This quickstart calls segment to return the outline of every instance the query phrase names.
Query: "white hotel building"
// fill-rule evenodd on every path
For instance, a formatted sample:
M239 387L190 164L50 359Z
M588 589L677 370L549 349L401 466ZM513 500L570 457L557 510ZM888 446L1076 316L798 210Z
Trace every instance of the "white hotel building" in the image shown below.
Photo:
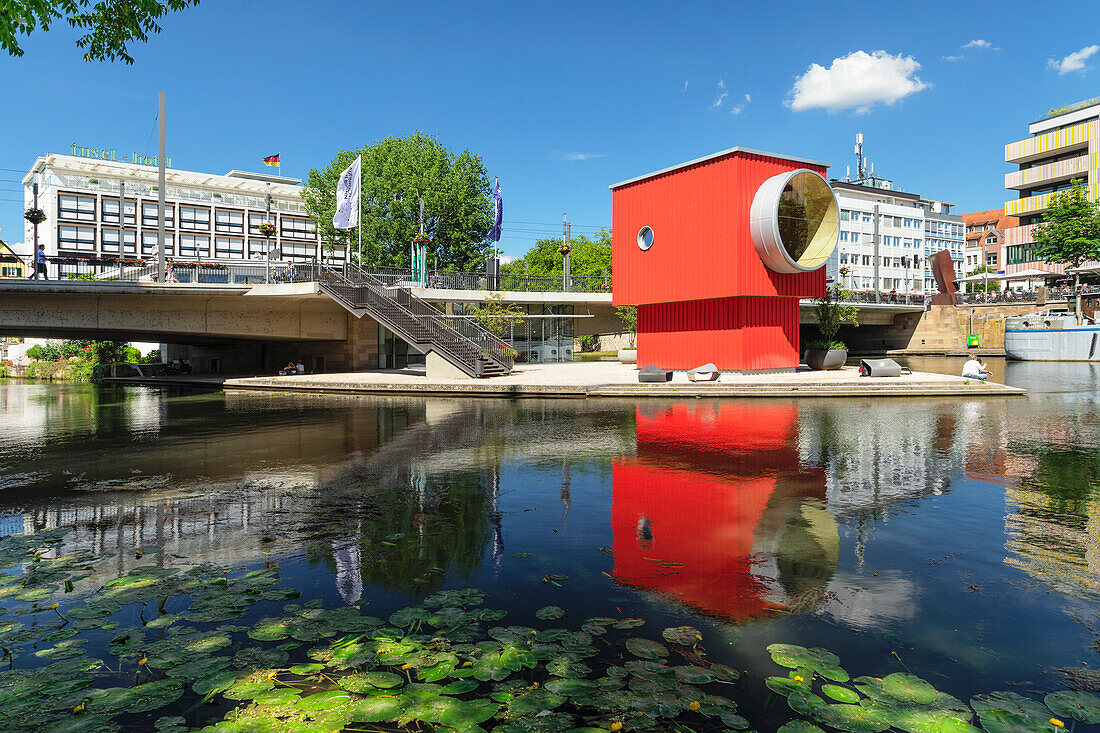
M945 249L949 251L958 277L962 276L965 244L965 225L962 218L951 213L954 204L894 190L891 181L873 175L853 181L830 180L838 201L841 221L838 245L826 265L827 277L853 291L931 294L938 291L929 263L930 255Z
M283 260L344 260L343 247L331 252L320 249L315 223L306 212L299 179L231 170L224 175L170 169L166 170L165 255L172 260L241 264L265 261L268 247L278 247ZM38 227L38 240L49 258L97 259L102 258L150 259L156 256L158 241L158 169L154 166L57 154L39 157L23 179L25 208L33 207L35 182L38 186L38 206L47 217ZM258 226L269 221L277 225L277 235L269 240L259 234ZM26 221L24 239L29 250L35 241L33 225ZM120 204L120 190L124 191L124 202ZM50 277L57 271L50 266Z

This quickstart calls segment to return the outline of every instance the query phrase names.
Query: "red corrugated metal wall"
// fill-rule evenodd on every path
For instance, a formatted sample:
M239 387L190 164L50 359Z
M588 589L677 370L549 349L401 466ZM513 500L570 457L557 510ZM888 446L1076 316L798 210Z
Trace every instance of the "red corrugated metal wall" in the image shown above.
M779 297L730 297L726 298L640 305L638 309L637 358L639 366L649 364L668 369L688 369L713 362L721 370L752 370L796 367L799 362L799 302L797 298Z
M614 189L613 194L613 245L614 269L613 300L616 305L634 305L720 298L738 295L819 297L824 291L824 270L794 275L777 274L766 267L755 252L749 229L750 208L757 189L767 178L782 172L806 167L825 176L826 168L772 157L737 152ZM637 245L637 233L643 225L654 229L653 247L644 252Z

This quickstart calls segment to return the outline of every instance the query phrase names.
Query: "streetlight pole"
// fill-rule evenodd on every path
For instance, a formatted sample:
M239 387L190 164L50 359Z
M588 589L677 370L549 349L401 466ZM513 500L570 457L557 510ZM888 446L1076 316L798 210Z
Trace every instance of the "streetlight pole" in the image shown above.
M265 235L265 283L270 283L271 279L271 238ZM266 216L265 223L270 224L271 210L271 202L270 183L268 181L266 195Z

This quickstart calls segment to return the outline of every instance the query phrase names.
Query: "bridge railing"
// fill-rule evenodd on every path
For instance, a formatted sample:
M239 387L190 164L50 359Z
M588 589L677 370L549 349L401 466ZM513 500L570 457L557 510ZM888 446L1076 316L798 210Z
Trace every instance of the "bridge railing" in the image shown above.
M1035 290L1029 291L1010 291L992 292L958 293L958 302L966 304L979 304L1032 303L1037 301L1039 292Z

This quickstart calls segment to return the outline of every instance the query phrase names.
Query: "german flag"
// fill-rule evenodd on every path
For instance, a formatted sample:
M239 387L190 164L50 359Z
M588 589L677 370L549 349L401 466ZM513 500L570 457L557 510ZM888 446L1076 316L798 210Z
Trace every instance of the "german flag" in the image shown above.
M280 159L281 153L277 153L277 154L263 158L263 163L268 166L281 167Z

